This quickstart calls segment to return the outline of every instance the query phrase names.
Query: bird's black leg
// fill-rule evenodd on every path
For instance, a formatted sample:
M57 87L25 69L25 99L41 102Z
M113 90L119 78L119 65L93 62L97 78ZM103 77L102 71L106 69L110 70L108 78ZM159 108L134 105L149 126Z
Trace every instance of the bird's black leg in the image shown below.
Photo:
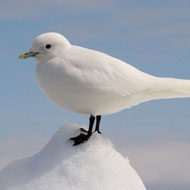
M88 131L87 131L83 129L80 130L87 133L88 134L85 134L81 133L81 134L75 137L71 138L70 139L74 141L73 147L74 146L75 146L84 142L87 141L92 134L93 125L95 120L95 117L91 115L89 119L89 127Z
M96 124L95 133L96 131L100 134L101 134L100 130L99 130L101 118L101 115L97 115L99 116L96 116Z
M90 137L92 134L93 125L95 120L95 117L91 115L89 119L89 128L87 136Z

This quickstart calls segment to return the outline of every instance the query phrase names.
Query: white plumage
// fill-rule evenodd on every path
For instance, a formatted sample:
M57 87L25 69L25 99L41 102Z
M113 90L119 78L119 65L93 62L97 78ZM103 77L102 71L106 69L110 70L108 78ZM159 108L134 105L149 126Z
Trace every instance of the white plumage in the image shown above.
M37 79L42 90L52 102L68 110L84 114L101 115L110 114L150 100L158 99L190 97L190 81L186 80L169 78L160 78L145 73L120 60L98 51L88 49L72 45L61 35L56 33L46 33L37 37L34 41L30 52L39 52L35 57L38 63L36 69ZM51 48L46 48L47 43Z

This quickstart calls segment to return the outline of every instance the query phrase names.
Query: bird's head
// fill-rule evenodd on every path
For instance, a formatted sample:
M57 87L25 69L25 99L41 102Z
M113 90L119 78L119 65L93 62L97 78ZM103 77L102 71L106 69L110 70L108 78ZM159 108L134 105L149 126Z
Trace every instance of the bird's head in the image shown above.
M33 42L29 52L22 54L17 58L21 59L25 59L30 57L34 57L38 63L41 63L54 57L54 56L58 56L64 52L64 50L68 49L71 45L67 39L62 35L57 33L49 32L51 33L45 33L40 35L35 38Z

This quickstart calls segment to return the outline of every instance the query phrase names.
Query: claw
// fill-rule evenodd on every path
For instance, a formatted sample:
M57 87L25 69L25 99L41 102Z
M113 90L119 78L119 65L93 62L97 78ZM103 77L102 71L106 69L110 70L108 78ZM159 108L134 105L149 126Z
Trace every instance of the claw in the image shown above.
M70 140L73 140L74 142L73 146L79 145L79 144L83 143L88 140L90 136L89 135L85 135L81 133L81 134L75 137L70 138Z
M97 132L99 134L103 134L98 130L96 130L92 133L96 133Z
M86 129L82 128L79 129L83 132L89 133L88 132Z

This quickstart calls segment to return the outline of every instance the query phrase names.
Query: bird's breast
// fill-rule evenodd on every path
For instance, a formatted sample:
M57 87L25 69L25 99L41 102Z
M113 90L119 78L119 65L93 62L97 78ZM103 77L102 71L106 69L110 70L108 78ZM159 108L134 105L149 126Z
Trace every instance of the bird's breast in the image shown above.
M95 86L89 86L88 79L84 78L80 71L75 68L70 67L65 65L57 65L45 63L46 64L38 64L36 70L37 80L39 84L41 89L47 96L51 101L60 106L68 110L84 114L89 114L100 115L109 114L123 109L123 106L121 106L120 97L114 95L110 90L103 88L98 88Z
M94 113L98 110L97 97L98 96L97 91L95 92L83 83L80 80L79 73L72 71L72 68L65 68L58 65L46 64L38 64L36 70L36 74L38 83L39 83L41 89L47 96L51 101L60 106L68 110L75 112L86 114L90 114Z

